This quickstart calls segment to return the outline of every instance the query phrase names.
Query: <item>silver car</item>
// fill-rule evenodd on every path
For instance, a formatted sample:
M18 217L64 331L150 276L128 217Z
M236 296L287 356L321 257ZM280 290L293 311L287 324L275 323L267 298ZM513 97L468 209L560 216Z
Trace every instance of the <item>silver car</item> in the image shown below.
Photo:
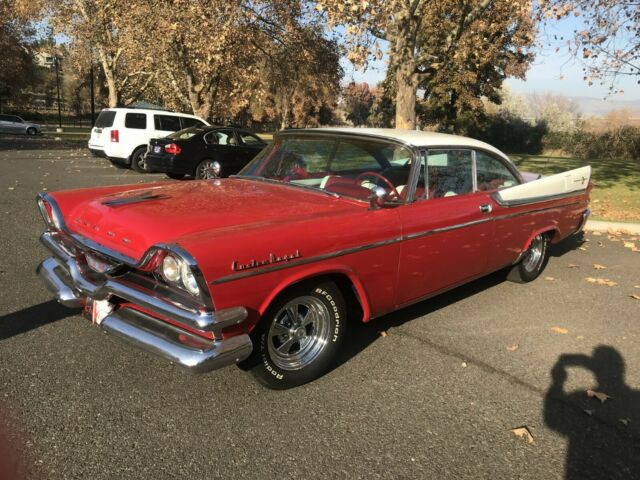
M17 116L11 115L0 114L0 133L24 134L32 136L42 133L42 127L39 125L34 123L28 122Z

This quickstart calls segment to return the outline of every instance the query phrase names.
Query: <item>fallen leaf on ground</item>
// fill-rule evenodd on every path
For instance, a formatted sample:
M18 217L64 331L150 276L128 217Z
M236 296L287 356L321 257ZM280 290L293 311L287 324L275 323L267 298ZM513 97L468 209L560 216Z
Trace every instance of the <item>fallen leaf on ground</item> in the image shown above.
M595 391L588 389L586 392L587 396L591 398L595 397L603 403L607 400L611 398L613 398L604 393Z
M526 426L516 428L512 429L511 428L511 432L518 437L525 438L529 444L534 443L534 439L530 431Z
M617 420L626 426L627 426L631 419L629 418L621 418Z
M587 415L592 416L595 410L589 409L585 409L583 410Z
M567 268L579 268L579 266L575 264L569 264L568 263Z
M600 278L586 277L585 279L587 282L596 284L600 285L604 285L612 287L617 285L617 283L611 280L604 278Z
M637 300L640 300L640 295L632 294L631 293L630 297Z
M639 289L640 289L640 285L634 285L634 288Z
M385 331L381 331L380 333L379 331L380 336L385 337L389 334Z
M584 251L588 250L584 247L578 247L578 250Z
M603 242L599 241L597 242L598 246L603 247L604 247L604 246Z
M561 334L566 334L568 333L568 329L556 326L555 326L550 329L550 330L556 333Z
M611 227L609 227L608 226L607 231L610 235L613 235L620 234L620 233Z
M550 281L555 281L555 278L550 276L546 276L545 279L545 280Z
M585 337L583 335L579 335L575 338L579 340L584 340Z
M593 231L592 234L594 236L600 236L602 235L601 232L595 231Z
M624 246L624 247L632 249L632 250L636 248L636 246L634 242L626 241L625 240L623 244Z
M506 349L511 352L518 350L519 346L518 344L514 344L514 345L507 346Z
M466 362L462 362L461 366L464 368L468 367L467 366L467 363Z
M614 236L610 235L609 234L608 238L610 241L619 242L620 240L620 239Z
M607 268L606 266L599 264L593 264L593 268L597 270L602 270Z

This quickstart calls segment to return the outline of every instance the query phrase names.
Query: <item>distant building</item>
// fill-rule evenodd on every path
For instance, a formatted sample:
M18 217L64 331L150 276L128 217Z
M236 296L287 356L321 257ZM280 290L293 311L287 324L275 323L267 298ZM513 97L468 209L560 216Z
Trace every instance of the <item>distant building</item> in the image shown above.
M48 68L53 68L55 65L55 55L49 52L43 51L39 51L35 53L34 58L36 64L41 67Z

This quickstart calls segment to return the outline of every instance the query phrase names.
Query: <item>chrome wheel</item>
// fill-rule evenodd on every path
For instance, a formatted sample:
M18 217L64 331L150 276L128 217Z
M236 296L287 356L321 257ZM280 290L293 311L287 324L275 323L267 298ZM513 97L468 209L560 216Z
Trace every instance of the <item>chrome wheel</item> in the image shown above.
M529 272L533 272L538 268L541 261L543 257L544 251L544 240L543 236L539 233L532 241L526 253L522 262L524 269Z
M314 296L305 296L293 299L277 312L267 334L268 349L269 355L276 366L284 370L299 370L311 364L325 348L329 340L331 319L329 310L324 303Z
M207 160L203 160L198 166L196 174L196 178L201 179L212 179L220 177L221 170L221 166L218 161Z

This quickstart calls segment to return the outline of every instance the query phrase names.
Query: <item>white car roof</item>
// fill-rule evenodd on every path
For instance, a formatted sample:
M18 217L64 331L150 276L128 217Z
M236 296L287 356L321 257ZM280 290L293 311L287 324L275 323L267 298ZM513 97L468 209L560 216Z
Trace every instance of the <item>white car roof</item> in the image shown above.
M448 146L474 148L483 149L498 154L503 158L509 160L505 154L496 148L484 142L467 137L434 132L414 130L383 128L330 127L304 129L310 131L322 133L345 133L374 136L397 140L415 147L437 147Z
M103 111L118 111L127 112L159 114L166 114L184 117L194 118L200 120L205 121L202 119L194 115L185 113L176 112L168 110L150 109L135 108L117 107L109 107L102 110Z

